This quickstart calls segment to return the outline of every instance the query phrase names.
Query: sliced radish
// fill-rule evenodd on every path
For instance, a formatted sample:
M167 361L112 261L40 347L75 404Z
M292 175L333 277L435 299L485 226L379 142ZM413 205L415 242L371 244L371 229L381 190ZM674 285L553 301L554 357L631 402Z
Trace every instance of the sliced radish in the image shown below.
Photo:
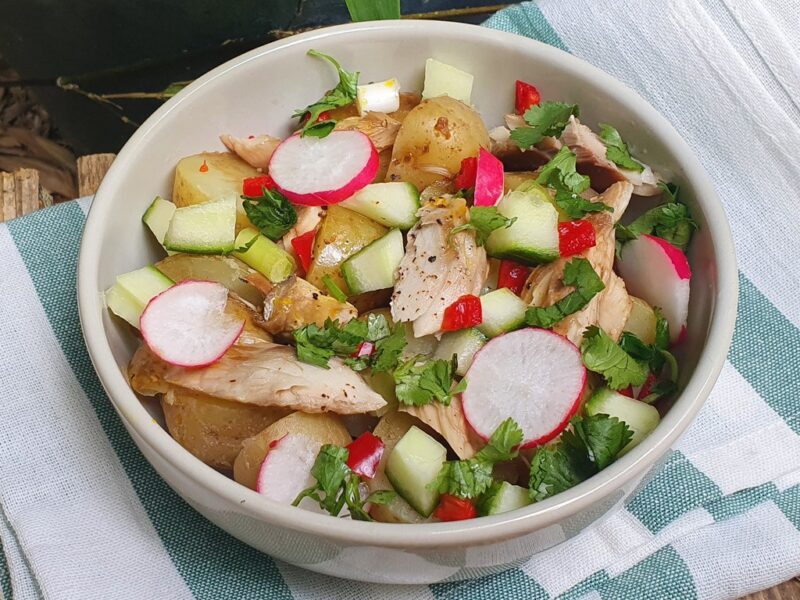
M477 163L477 170L474 195L474 206L493 206L499 201L502 196L504 187L504 176L503 163L497 158L485 149L481 148L479 152Z
M332 204L343 201L374 180L379 164L378 153L368 136L358 131L335 131L323 138L295 135L291 136L280 144L272 155L269 165L269 173L279 190L292 202L299 205L316 206Z
M184 367L201 367L215 363L236 341L244 328L244 322L224 313L228 297L228 290L216 282L187 280L176 285L156 296L147 305L140 319L141 332L148 347L161 359L171 364Z
M669 324L671 342L676 343L686 327L690 290L691 269L685 254L680 250L662 238L644 234L627 243L623 246L618 264L619 271L630 293L661 309Z
M318 441L299 433L288 433L281 438L273 442L261 466L256 484L256 491L261 494L283 504L291 504L303 490L314 485L314 480L310 472L319 452L321 445Z
M482 438L488 439L502 421L510 417L523 429L522 447L538 446L554 438L562 432L579 407L586 382L586 372L579 349L567 339L549 330L526 328L502 335L493 339L477 352L465 377L468 386L462 396L462 404L467 421Z

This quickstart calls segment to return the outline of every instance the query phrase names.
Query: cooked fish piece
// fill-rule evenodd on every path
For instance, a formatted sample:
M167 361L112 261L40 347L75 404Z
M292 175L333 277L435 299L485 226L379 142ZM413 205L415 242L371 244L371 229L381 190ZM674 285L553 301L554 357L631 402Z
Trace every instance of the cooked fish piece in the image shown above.
M293 331L311 323L322 326L328 318L344 323L356 317L358 313L353 305L347 302L343 303L332 297L321 293L317 287L305 280L296 276L292 276L276 286L266 295L264 303L264 327L270 334L284 338L290 336Z
M259 169L266 170L272 154L282 140L268 135L262 135L246 138L238 138L229 134L222 134L220 139L227 149L237 155L253 167Z
M613 185L597 199L613 207L613 212L594 213L587 217L595 229L596 245L579 255L587 259L604 283L605 289L599 293L581 310L568 316L554 326L552 330L566 337L576 345L580 345L584 330L590 325L598 325L615 340L619 339L631 310L632 303L622 280L613 271L615 252L615 238L614 225L626 208L631 196L633 186L627 182L620 182ZM574 287L562 284L564 265L575 257L559 258L551 263L534 268L526 283L521 298L532 306L550 306L572 292Z
M395 322L413 322L413 331L415 338L439 333L445 309L463 295L468 294L479 295L488 273L488 264L485 249L476 245L474 233L468 230L451 235L453 229L468 222L469 216L465 199L441 197L424 204L417 214L421 218L408 234L405 254L398 268L391 304L392 316Z
M283 407L310 413L332 412L340 414L355 414L381 409L385 404L383 398L368 387L361 377L337 358L331 359L327 369L299 362L292 347L276 344L268 344L251 347L234 346L217 362L207 367L190 369L170 365L160 360L144 344L137 350L129 368L130 383L138 393L145 395L164 393L173 385L216 398L261 406Z
M354 129L360 131L368 136L375 146L378 153L386 149L392 147L395 141L401 122L382 112L368 112L362 117L349 117L338 122L335 129L340 130L350 130Z
M414 416L440 434L447 442L460 459L471 459L486 443L476 434L475 434L466 421L460 399L459 397L453 397L448 407L438 402L434 402L421 406L411 406L401 405L399 410Z

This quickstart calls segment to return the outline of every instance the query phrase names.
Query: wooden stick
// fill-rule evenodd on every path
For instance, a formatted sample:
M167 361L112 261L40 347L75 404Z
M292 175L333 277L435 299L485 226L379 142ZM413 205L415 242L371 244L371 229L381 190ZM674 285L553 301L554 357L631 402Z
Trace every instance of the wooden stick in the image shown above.
M42 199L43 198L39 183L39 172L34 169L19 169L12 173L0 173L0 207L3 211L0 215L0 221L5 221L34 212L43 206ZM45 190L44 195L50 196Z
M84 196L95 194L101 182L117 155L110 153L100 154L89 155L78 158L77 163L79 195Z

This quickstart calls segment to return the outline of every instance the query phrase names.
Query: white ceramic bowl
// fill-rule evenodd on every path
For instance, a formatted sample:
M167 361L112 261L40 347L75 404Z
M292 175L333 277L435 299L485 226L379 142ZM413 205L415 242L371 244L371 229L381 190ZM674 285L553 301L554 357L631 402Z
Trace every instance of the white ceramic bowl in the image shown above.
M78 283L79 305L85 339L100 380L134 441L163 478L191 505L223 529L247 543L278 558L318 572L367 581L391 583L420 583L474 577L499 570L572 536L625 498L686 428L710 392L723 363L731 339L737 303L737 274L729 226L711 182L689 148L668 122L634 92L605 73L568 54L538 42L476 26L438 22L390 21L347 25L306 33L256 49L219 67L193 83L151 116L123 148L98 192L87 221L81 248ZM406 90L421 89L424 60L432 56L475 75L473 102L491 128L513 104L514 81L518 78L535 82L545 98L580 103L583 119L592 126L603 120L613 123L643 159L678 181L700 227L688 252L693 271L688 339L682 353L682 393L656 430L634 450L590 480L552 498L511 513L464 522L417 525L395 525L338 519L276 504L204 465L179 446L154 420L126 382L125 367L138 342L104 307L101 293L118 275L159 259L161 254L139 220L154 195L170 196L173 168L180 157L209 149L221 149L217 136L222 132L288 134L293 110L316 99L335 81L329 65L304 55L311 47L334 56L348 68L361 70L362 82L396 76Z

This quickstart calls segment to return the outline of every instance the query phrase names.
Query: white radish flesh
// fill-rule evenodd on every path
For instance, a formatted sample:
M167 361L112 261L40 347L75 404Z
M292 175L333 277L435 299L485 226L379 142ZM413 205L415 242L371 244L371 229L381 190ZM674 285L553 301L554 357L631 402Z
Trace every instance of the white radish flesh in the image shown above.
M489 152L481 147L477 162L476 179L474 195L474 206L495 206L502 196L504 188L504 171L502 162Z
M687 258L683 252L665 240L651 235L642 235L623 246L618 264L618 269L630 293L661 309L669 324L670 338L673 343L679 340L687 322L690 291L691 270Z
M369 137L358 131L335 131L323 138L308 136L293 135L279 145L270 159L269 172L279 190L292 202L299 205L316 206L332 204L343 201L373 181L379 165L378 154Z
M215 363L236 342L244 326L244 322L224 313L228 297L228 289L215 282L187 280L176 285L155 297L149 302L140 319L141 332L148 347L163 360L173 365L185 367L200 367Z
M256 492L283 504L291 504L303 490L315 484L310 472L322 445L318 441L299 433L289 433L272 443L260 469L256 485Z
M544 443L559 435L579 408L586 381L586 372L578 348L567 339L549 330L526 328L496 337L479 350L466 374L467 387L462 396L462 404L467 421L482 438L488 439L502 421L511 416L523 431L522 447L533 447Z

